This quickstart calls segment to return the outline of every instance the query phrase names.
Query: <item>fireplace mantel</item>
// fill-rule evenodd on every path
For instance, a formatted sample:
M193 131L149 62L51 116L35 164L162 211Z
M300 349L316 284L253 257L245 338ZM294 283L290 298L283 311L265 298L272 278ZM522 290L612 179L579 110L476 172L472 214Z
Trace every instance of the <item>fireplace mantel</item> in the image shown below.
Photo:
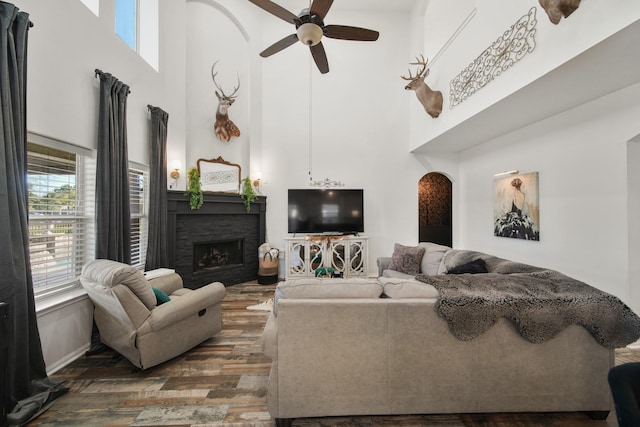
M228 285L254 280L257 278L258 264L258 246L265 242L266 216L266 197L260 196L251 205L250 212L247 212L243 200L239 194L211 193L204 193L204 202L200 209L192 210L189 204L189 197L182 191L168 191L167 196L168 215L167 236L170 264L183 279L186 287L197 288L217 280ZM205 242L232 240L233 239L243 239L244 259L242 265L202 272L194 272L194 244Z

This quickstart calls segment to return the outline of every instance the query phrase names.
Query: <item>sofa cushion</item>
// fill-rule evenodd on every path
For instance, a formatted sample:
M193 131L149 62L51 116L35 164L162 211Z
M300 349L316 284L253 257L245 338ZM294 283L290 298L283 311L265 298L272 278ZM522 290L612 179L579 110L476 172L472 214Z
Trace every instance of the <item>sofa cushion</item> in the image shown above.
M407 279L407 280L412 279L416 276L389 269L385 269L380 277L394 278Z
M384 293L388 297L397 299L402 298L437 298L439 294L436 288L429 284L412 279L380 277L379 280L383 287Z
M425 252L425 248L421 246L410 247L412 246L406 246L396 243L394 246L394 250L391 261L389 265L389 269L408 274L415 275L419 273L423 256Z
M277 314L277 307L279 299L314 299L337 298L379 298L382 294L383 289L381 284L376 279L358 278L351 278L347 279L339 278L329 278L325 279L315 278L308 278L306 279L293 279L281 282L276 286L274 301L274 313Z
M83 285L96 286L102 286L111 288L119 284L126 286L137 296L147 309L152 310L156 305L156 297L151 286L142 273L137 269L127 264L105 259L98 259L89 262L83 267L81 281Z
M451 249L450 247L430 242L422 242L417 245L425 248L425 252L421 262L420 273L428 275L435 275L439 273L444 255Z

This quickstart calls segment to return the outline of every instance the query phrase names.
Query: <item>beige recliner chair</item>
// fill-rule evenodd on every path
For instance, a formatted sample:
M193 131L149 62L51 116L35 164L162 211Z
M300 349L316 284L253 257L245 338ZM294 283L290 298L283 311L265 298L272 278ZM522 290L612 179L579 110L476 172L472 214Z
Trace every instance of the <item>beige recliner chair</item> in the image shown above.
M225 294L225 288L222 283L216 282L194 290L184 288L181 277L173 272L148 280L139 270L126 264L104 259L89 261L83 268L80 280L95 307L94 316L102 342L121 354L139 368L145 369L161 363L179 355L210 338L222 329L221 303ZM168 296L169 301L161 302Z

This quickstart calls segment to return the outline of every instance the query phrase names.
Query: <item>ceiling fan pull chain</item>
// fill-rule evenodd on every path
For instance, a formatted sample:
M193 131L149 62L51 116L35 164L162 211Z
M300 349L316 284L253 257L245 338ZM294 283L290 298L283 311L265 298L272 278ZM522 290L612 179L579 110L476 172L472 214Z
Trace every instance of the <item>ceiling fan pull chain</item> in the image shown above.
M309 59L308 73L309 77L309 150L308 154L309 158L309 175L310 183L313 183L312 170L312 120L312 70L311 59Z

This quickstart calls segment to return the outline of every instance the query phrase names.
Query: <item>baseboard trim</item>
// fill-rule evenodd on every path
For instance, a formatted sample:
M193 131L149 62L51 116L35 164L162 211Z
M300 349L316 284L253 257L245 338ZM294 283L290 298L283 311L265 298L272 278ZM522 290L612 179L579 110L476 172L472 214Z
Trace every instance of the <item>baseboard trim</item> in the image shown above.
M85 352L90 348L90 343L87 344L73 352L68 354L67 356L59 360L47 367L47 375L51 375L55 373L80 357L84 356Z

